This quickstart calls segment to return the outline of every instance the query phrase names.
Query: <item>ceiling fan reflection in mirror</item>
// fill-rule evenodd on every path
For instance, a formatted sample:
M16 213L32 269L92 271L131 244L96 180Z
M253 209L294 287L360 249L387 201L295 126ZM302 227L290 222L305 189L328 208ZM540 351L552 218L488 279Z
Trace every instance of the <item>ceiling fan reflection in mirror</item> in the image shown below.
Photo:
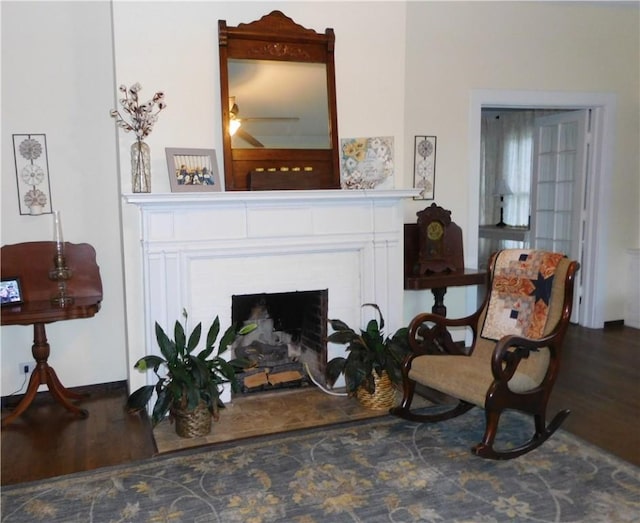
M234 95L234 97L229 98L229 115L230 119L229 126L229 132L231 136L236 136L255 147L264 148L264 144L244 128L241 127L244 122L276 122L299 121L299 117L288 116L278 117L241 117L239 114L239 108Z

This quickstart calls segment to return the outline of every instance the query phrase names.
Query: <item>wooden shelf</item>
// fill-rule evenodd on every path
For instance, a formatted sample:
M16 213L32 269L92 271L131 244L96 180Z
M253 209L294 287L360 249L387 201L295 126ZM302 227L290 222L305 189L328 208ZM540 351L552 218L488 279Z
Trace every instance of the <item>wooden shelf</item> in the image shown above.
M464 269L448 272L428 274L420 276L412 275L405 275L405 281L404 288L407 290L416 290L440 288L485 284L487 279L487 270L465 268Z

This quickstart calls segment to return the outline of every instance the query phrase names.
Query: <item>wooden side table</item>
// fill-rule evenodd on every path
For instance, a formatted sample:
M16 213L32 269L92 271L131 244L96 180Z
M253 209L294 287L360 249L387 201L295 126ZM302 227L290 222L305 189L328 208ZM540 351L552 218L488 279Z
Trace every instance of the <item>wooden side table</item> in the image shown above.
M1 251L2 263L2 277L20 277L24 302L22 304L2 307L1 317L1 325L33 325L34 337L32 352L36 365L30 378L27 391L12 413L4 418L1 423L3 427L11 423L27 409L34 399L40 385L46 385L54 398L69 411L82 417L88 417L88 412L69 401L81 399L83 395L71 391L63 386L54 370L48 363L50 348L46 334L46 324L58 321L93 317L100 309L102 298L102 286L95 251L91 245L65 243L65 253L68 267L72 270L72 276L68 283L68 294L73 297L73 303L63 306L54 305L50 299L57 293L57 283L48 279L48 274L52 267L55 250L55 242L31 242L4 246Z
M416 290L431 289L434 299L434 304L432 308L432 312L446 317L447 308L444 304L444 297L448 287L479 285L485 284L487 280L487 271L467 268L462 269L445 273L436 273L420 276L405 276L405 283L404 288L408 290Z
M486 270L465 268L461 266L449 271L420 274L416 269L418 257L418 232L416 224L405 224L404 231L404 289L409 290L419 290L430 289L434 297L433 313L446 316L447 310L443 300L448 287L479 285L486 284L488 275ZM460 244L460 254L453 259L459 260L463 258Z

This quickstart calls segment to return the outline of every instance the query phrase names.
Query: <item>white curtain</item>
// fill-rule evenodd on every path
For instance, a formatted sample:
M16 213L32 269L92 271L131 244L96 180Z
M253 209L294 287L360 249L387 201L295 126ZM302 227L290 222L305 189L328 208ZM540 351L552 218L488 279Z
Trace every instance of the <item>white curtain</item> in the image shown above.
M504 180L513 194L504 196L504 221L509 225L526 227L529 223L533 140L535 111L531 110L501 112L498 116L494 111L482 115L481 165L480 223L489 225L498 223L500 216L500 199L494 192L498 182Z
M540 111L529 110L509 111L488 110L483 112L481 122L480 201L480 210L479 223L485 225L494 225L500 221L500 197L494 193L500 179L506 183L512 194L505 195L503 203L504 223L513 226L529 226L534 122L534 118ZM481 238L479 244L479 267L485 267L491 253L502 248L523 247L522 242L489 240Z

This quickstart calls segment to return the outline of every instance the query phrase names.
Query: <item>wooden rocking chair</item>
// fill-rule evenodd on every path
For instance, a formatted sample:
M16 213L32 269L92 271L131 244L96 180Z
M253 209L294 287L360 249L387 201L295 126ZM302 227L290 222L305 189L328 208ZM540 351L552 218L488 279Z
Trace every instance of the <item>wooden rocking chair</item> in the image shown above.
M403 398L400 405L392 409L390 413L409 420L421 422L437 422L458 416L477 406L485 409L486 427L482 441L472 448L473 453L484 458L497 459L511 459L537 448L553 434L569 414L569 410L562 410L547 425L546 408L559 368L562 344L569 323L572 307L574 279L579 264L557 253L531 250L508 249L494 254L490 261L488 293L480 309L466 318L452 319L429 313L421 313L410 322L409 339L412 352L403 363ZM501 414L505 409L512 409L533 415L536 430L529 441L515 448L495 450L494 443ZM417 383L459 400L453 408L437 414L417 413L410 410ZM455 343L447 330L451 327L469 327L473 335L471 347L467 350Z

